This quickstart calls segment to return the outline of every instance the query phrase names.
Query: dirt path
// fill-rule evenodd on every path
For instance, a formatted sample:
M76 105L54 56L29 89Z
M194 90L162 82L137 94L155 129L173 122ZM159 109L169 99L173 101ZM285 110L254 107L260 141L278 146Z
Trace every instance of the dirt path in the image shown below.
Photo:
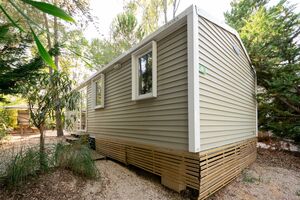
M115 161L107 160L101 160L96 163L102 177L97 180L86 180L72 174L71 172L63 170L57 170L39 177L30 181L25 185L13 191L4 190L0 188L0 199L6 200L23 199L44 199L48 200L65 199L79 199L92 200L96 199L103 200L115 200L113 199L124 200L156 199L167 200L188 199L185 195L174 192L166 188L160 184L160 178L144 171L133 167L128 167ZM287 153L260 149L258 152L258 160L248 168L233 182L208 199L213 200L233 200L251 199L265 200L274 199L300 200L300 157L295 156Z

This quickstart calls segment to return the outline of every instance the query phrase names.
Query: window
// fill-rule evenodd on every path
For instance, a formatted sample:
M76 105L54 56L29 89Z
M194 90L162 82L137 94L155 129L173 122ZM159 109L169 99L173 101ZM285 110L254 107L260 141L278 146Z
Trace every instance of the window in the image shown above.
M101 73L100 78L99 78L93 81L93 90L94 98L93 96L94 102L94 107L95 109L100 108L104 108L104 75L102 74Z
M143 47L139 50L132 54L132 100L137 100L156 97L157 95L157 82L156 84L157 78L157 48L156 43L157 42L153 41Z
M80 93L80 101L79 110L77 116L77 130L82 131L86 131L87 119L87 88L85 87L79 91Z

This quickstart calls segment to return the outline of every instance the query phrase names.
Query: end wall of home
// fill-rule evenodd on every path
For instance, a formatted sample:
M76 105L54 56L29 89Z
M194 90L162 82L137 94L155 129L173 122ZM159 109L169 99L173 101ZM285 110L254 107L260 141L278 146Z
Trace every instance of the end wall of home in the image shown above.
M255 72L252 68L245 51L236 35L199 15L198 20L198 43L199 69L200 117L200 139L201 151L240 141L256 136L256 109L255 86Z

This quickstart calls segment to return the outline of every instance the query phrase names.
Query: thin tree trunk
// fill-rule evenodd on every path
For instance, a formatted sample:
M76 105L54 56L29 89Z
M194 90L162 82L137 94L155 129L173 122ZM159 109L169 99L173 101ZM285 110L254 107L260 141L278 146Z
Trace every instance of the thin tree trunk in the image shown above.
M64 135L63 130L62 118L62 114L59 108L57 108L55 112L56 123L57 135L59 137L63 136Z
M164 0L163 4L164 12L165 24L166 24L168 20L167 19L167 0Z
M48 19L45 13L43 13L43 15L45 23L45 27L47 31L46 36L47 34L47 40L48 46L47 44L49 51L52 47L51 42L50 32L49 31L49 26ZM49 73L52 74L53 72L53 71L52 67L49 67Z
M57 17L54 17L54 45L58 45L58 26ZM55 64L58 68L58 62L59 58L58 55L55 55Z
M63 131L62 116L61 110L58 106L55 111L56 124L57 136L58 137L60 137L64 135ZM58 44L58 24L57 17L54 17L54 45L57 46ZM55 64L59 70L58 61L59 63L59 56L57 55L55 55ZM55 0L55 4L56 6L56 2ZM57 99L58 101L60 100L58 99Z
M41 171L45 171L47 166L47 163L45 151L45 140L44 131L44 127L42 124L39 128L40 134L40 150L39 154L40 158L40 169Z
M173 0L173 20L175 18L176 14L177 11L180 3L180 0L176 1L178 0Z

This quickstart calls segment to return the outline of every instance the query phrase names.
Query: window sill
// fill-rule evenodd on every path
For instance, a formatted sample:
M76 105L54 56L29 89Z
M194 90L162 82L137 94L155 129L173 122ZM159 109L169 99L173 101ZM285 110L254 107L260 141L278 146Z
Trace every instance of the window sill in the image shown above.
M155 96L151 93L147 94L141 95L135 97L133 100L136 101L140 100L149 99L156 98L156 96Z
M99 106L95 106L94 109L95 110L99 109L103 109L105 107L102 105L97 105Z

